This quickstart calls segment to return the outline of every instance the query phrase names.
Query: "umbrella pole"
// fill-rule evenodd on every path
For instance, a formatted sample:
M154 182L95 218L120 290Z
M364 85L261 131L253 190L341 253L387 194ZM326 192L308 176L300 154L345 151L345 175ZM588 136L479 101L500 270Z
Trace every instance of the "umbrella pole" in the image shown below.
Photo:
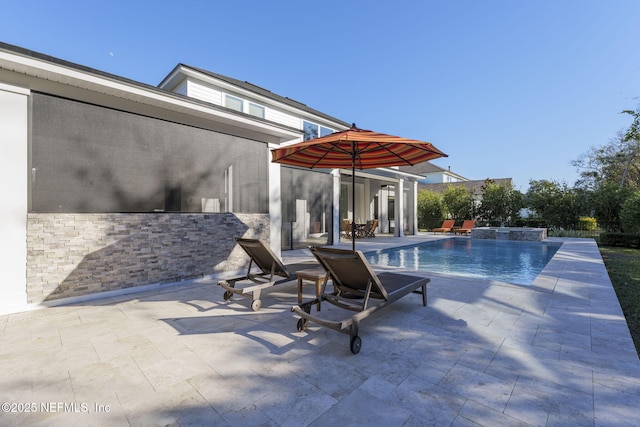
M354 151L352 162L352 205L353 209L352 228L352 250L355 251L356 228L357 228L356 222L355 207L355 148L353 147L354 143L352 141L352 147Z

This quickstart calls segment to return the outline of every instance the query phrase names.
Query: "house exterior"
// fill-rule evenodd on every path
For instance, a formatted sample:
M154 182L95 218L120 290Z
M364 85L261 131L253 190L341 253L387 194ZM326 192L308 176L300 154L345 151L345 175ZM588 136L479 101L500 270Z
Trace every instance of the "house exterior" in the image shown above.
M4 238L3 267L6 279L0 286L0 312L18 311L41 305L53 305L158 287L191 279L237 273L246 267L246 258L233 239L241 236L266 240L276 252L312 245L329 245L339 243L341 218L367 219L379 218L381 232L399 236L417 233L416 198L419 175L394 168L356 172L356 189L352 188L350 170L304 170L270 163L270 149L349 128L350 124L252 84L179 63L158 86L152 86L0 42L0 172L8 195L0 226ZM351 192L355 190L357 206L351 206Z
M425 162L420 164L412 166L404 166L399 168L402 170L414 174L420 175L419 184L443 184L470 181L468 179L451 171L450 166L446 169L429 162Z
M426 162L413 166L404 166L399 168L403 171L421 176L418 180L419 184L419 190L426 190L438 193L443 193L450 185L463 187L472 192L478 203L480 201L483 193L482 187L486 184L486 180L471 180L451 171L450 166L446 169L438 166L430 162ZM498 185L512 187L512 178L498 178L490 180Z

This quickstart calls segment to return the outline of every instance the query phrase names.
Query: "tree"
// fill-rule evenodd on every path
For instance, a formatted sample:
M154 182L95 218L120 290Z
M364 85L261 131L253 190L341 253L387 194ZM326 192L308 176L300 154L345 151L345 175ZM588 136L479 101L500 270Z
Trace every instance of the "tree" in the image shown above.
M622 205L620 216L623 231L629 233L640 233L640 190L637 190L628 197Z
M620 213L624 202L629 196L633 190L627 186L620 188L616 183L606 183L599 186L589 193L589 198L588 206L591 211L589 214L595 217L599 225L609 231L619 231L621 227Z
M623 153L627 159L623 172L620 187L623 187L630 168L632 168L637 176L640 171L638 159L640 155L640 107L634 111L632 110L624 110L622 113L630 114L635 118L624 136L624 140L627 144L625 148L627 150Z
M510 225L515 219L519 218L521 209L525 207L524 196L520 191L514 189L512 185L502 185L496 184L494 180L487 179L482 187L483 192L481 203L478 209L478 215L487 222L494 223L501 226Z
M621 113L633 115L633 122L625 132L620 132L605 145L590 148L588 152L582 154L572 163L580 172L581 177L576 186L593 189L606 184L616 184L621 188L625 186L640 187L640 107L636 110L626 110Z
M560 183L556 181L540 180L532 180L526 196L529 208L533 210L538 217L545 220L550 228L574 229L580 216L586 213L586 196L582 190L573 189L568 186L566 182Z
M475 218L475 200L472 192L463 186L459 186L449 185L442 195L446 213L453 219L458 220L470 219Z
M418 192L417 200L418 204L418 218L419 228L432 228L436 226L435 224L439 225L445 214L443 199L441 194L423 189Z
M584 188L593 189L606 184L638 186L640 182L640 163L638 159L638 141L625 141L625 133L619 132L616 137L611 139L608 144L597 147L591 147L589 151L580 155L572 164L578 168L581 176L576 185Z

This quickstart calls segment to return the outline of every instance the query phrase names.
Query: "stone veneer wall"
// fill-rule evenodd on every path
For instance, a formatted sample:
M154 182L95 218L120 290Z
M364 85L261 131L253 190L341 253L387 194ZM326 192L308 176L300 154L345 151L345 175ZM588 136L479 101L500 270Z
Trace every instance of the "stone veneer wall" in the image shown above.
M471 230L471 238L478 239L516 240L519 241L541 241L547 238L547 228L530 228L508 227L476 227Z
M169 283L212 275L227 271L238 271L247 267L247 255L235 244L234 237L256 238L269 241L269 216L265 214L238 214L226 213L204 214L171 213L93 214L29 214L27 221L27 303L34 303L153 284Z

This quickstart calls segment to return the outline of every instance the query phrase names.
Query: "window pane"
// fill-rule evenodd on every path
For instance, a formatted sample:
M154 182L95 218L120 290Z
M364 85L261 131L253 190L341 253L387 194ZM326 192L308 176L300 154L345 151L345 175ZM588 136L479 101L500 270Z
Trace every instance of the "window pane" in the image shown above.
M326 136L332 134L334 131L331 129L323 127L320 127L320 136Z
M303 121L304 141L316 138L319 136L318 128L317 124L305 121Z
M249 114L262 118L266 117L265 116L265 108L261 106L256 104L250 103L249 106Z
M225 107L238 111L242 112L243 110L243 103L242 99L228 95L225 95Z

